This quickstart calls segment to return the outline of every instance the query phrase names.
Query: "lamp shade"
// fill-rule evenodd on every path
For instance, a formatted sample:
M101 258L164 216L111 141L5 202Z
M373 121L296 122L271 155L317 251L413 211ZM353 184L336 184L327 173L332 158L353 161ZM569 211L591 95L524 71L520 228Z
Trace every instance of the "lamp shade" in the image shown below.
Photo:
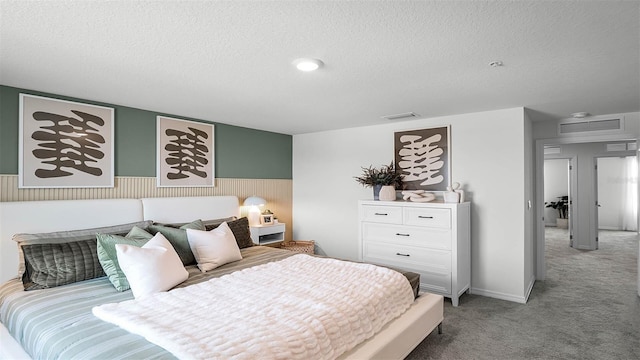
M260 197L255 196L251 196L251 197L246 198L243 204L245 206L259 206L264 205L266 204L266 200Z

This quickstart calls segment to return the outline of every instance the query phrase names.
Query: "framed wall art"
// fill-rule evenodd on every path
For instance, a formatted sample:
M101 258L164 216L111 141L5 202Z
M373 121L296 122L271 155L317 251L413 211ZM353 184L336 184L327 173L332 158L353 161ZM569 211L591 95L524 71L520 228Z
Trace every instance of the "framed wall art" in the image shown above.
M19 188L65 188L114 187L114 108L105 107L24 94L19 95Z
M394 132L395 161L397 170L403 175L403 190L445 191L451 182L450 139L450 126Z
M214 186L214 125L178 119L162 116L157 116L157 187L193 187Z

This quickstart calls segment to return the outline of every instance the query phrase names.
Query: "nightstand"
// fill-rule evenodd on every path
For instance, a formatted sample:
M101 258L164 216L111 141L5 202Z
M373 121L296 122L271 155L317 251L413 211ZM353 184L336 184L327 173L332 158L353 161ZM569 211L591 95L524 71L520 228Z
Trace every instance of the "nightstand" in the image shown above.
M251 238L255 245L264 245L272 243L284 241L285 237L285 232L286 228L284 223L278 223L271 225L262 225L250 226Z

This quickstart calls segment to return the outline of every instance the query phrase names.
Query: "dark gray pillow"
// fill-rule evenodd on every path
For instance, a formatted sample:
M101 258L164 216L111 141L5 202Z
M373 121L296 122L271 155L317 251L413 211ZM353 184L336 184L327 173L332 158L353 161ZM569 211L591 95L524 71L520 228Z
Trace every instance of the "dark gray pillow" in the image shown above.
M253 246L254 244L251 238L250 233L249 223L247 217L242 217L242 218L232 221L227 222L235 238L239 248L241 249ZM220 224L215 225L205 226L207 231L217 228Z
M19 265L18 272L18 276L22 276L25 270L24 257L22 247L26 245L37 244L42 244L65 243L96 239L96 233L125 235L135 226L145 229L152 224L152 220L144 221L94 228L45 233L27 234L15 234L12 239L18 243Z
M25 262L25 271L22 276L23 285L25 290L32 290L49 288L104 276L104 272L97 256L97 245L95 239L54 244L34 244L22 246Z

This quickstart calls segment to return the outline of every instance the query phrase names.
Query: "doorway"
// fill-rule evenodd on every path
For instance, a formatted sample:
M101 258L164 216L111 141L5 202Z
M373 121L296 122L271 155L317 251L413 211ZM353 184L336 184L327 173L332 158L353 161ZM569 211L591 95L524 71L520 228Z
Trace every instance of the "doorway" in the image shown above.
M545 230L550 227L554 227L560 230L567 230L565 231L558 231L558 238L569 246L572 246L572 241L569 230L569 223L570 215L569 206L570 202L569 200L571 185L570 181L571 177L571 159L565 158L544 159L544 203L545 207L544 214Z
M544 280L546 276L545 243L545 228L547 216L545 205L545 168L545 159L554 157L558 159L572 157L571 152L560 148L575 146L584 148L577 149L575 153L580 155L573 164L573 170L577 175L570 178L570 204L571 210L570 224L573 234L574 248L585 250L594 250L596 246L596 240L598 232L598 217L594 217L597 204L595 195L597 190L596 185L595 164L598 156L616 156L621 154L613 152L608 154L606 148L608 142L623 142L635 145L636 139L603 137L600 141L595 136L588 139L582 138L574 138L542 139L536 141L536 193L537 241L536 280ZM559 148L554 156L548 156L549 148ZM633 151L626 151L624 155L633 154L637 165L636 151L634 147ZM597 150L584 150L590 146L597 148ZM578 177L582 186L575 186ZM637 226L638 220L637 216L632 222ZM638 189L637 180L634 189ZM637 166L635 172L637 178Z

